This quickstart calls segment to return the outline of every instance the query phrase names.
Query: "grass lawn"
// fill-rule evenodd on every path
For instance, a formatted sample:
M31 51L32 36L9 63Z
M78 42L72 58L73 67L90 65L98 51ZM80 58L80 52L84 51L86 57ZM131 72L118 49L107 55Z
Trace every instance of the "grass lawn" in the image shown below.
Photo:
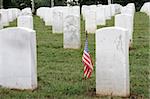
M5 99L9 98L14 99L99 99L110 99L110 97L99 97L95 95L95 69L94 71L91 78L87 80L82 80L83 70L83 65L81 61L83 50L85 38L84 29L84 23L85 22L81 21L81 34L82 48L78 50L67 49L63 49L63 35L61 34L52 34L52 27L46 26L45 26L43 21L38 17L34 15L34 24L37 35L37 54L38 84L38 89L37 89L33 91L26 91L12 90L4 88L0 88L0 99ZM149 82L150 82L148 78L149 74L149 40L150 35L149 30L150 28L148 16L145 15L147 14L137 12L135 15L135 19L133 45L132 49L130 51L130 79L131 97L129 98L136 99L148 99L150 94L149 89ZM89 41L89 49L93 59L93 62L95 62L95 35L91 33L88 37ZM114 18L112 18L112 20L107 21L107 26L113 26ZM9 25L12 26L16 26L16 20ZM113 99L121 99L123 98L117 97L113 97ZM98 26L99 29L103 26Z

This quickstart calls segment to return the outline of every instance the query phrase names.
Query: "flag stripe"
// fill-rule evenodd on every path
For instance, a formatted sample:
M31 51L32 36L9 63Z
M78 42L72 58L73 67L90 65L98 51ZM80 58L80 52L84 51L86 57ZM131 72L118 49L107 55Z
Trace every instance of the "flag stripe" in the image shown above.
M83 54L83 58L87 60L85 61L88 61L89 65L91 60L84 54Z
M84 58L83 61L84 62L86 66L91 67L89 68L93 69L92 65L88 63Z

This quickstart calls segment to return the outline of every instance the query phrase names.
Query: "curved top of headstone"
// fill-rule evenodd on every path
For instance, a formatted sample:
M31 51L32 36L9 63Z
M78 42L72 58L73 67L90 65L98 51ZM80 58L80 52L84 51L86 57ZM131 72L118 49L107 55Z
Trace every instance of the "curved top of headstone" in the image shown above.
M110 30L115 30L128 31L126 29L119 27L105 27L97 30L96 29L96 33L98 33L102 31L107 31L108 29L110 33Z
M28 28L20 27L8 27L10 28L5 28L0 30L0 31L4 31L9 30L7 31L16 30L20 30L30 32L34 32L36 31Z
M32 11L31 8L26 8L22 9L22 10L20 14L21 15L32 15Z

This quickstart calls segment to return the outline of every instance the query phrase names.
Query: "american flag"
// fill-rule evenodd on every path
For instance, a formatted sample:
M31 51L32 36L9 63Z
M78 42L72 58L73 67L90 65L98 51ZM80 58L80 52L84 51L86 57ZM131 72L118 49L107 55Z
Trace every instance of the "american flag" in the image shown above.
M90 78L91 74L92 74L93 68L92 60L89 53L88 49L88 45L87 32L86 34L86 38L84 50L82 58L82 61L84 65L84 78L87 78L85 79Z

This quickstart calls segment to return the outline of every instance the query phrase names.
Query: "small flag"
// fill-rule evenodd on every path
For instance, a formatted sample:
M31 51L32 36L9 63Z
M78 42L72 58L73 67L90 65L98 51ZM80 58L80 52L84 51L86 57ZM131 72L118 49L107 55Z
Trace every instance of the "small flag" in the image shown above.
M93 68L92 60L89 53L88 49L88 45L87 32L86 34L86 38L84 50L82 58L82 61L84 65L84 78L87 78L85 79L90 78L91 74L92 74Z

